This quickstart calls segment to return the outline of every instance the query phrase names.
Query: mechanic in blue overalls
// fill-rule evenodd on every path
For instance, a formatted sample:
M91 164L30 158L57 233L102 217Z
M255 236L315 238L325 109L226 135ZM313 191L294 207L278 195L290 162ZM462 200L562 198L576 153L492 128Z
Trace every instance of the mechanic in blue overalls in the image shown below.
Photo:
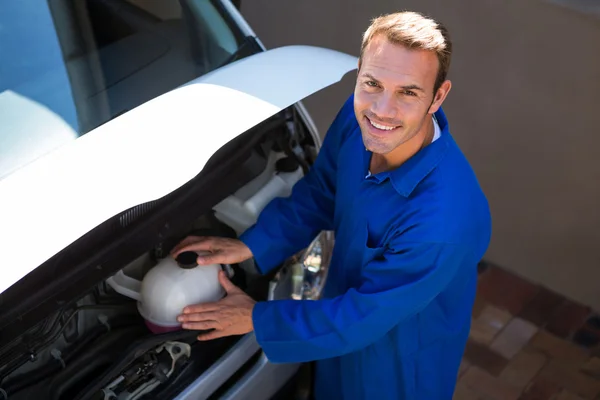
M198 263L233 263L254 257L260 271L264 274L307 245L322 230L335 230L336 241L323 298L317 301L286 300L256 303L223 275L219 279L229 294L218 303L186 307L180 319L188 329L215 329L198 338L204 340L252 332L269 360L276 363L316 362L315 391L316 399L389 399L430 400L451 399L468 334L477 281L477 265L487 249L492 230L488 203L470 166L449 132L448 120L440 107L451 89L451 82L446 79L451 57L451 44L445 27L419 13L405 12L383 16L374 20L364 35L355 91L341 109L327 133L316 162L308 174L296 184L290 197L273 200L262 212L257 223L238 239L188 237L173 252L208 250L213 253Z

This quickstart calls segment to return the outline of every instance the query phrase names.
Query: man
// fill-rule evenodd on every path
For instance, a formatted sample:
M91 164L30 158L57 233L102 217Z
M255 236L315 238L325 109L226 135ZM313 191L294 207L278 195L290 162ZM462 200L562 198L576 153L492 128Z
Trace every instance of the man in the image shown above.
M322 301L277 301L256 303L221 275L220 279L228 294L221 302L186 307L180 319L188 329L215 329L198 338L202 340L254 331L259 344L272 362L316 362L315 394L317 399L451 399L470 326L470 316L476 289L476 266L488 247L491 226L488 204L469 165L450 134L447 119L440 107L452 87L447 77L452 48L446 29L433 20L409 11L376 18L364 35L355 90L339 112L328 132L313 168L294 188L290 198L273 200L260 215L258 222L237 240L187 237L173 252L209 250L209 256L199 258L200 263L236 263L253 256L263 274L309 243L320 230L336 230L336 243Z

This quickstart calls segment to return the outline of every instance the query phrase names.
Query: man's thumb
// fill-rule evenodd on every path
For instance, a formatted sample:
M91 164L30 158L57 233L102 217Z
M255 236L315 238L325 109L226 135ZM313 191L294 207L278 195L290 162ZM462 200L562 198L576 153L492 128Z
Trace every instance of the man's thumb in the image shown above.
M219 271L218 278L220 283L227 293L235 292L236 291L241 290L231 282L224 271L220 270L222 271Z

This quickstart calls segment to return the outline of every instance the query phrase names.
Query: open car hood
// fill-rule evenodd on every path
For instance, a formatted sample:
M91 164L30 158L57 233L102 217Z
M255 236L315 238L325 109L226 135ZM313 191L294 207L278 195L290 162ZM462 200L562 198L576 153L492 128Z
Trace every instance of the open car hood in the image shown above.
M223 67L149 101L13 173L0 181L0 241L3 251L3 266L0 281L0 293L79 238L108 219L134 206L161 198L182 186L198 174L213 154L229 141L289 106L338 81L357 66L357 58L328 49L306 46L288 46L259 53Z

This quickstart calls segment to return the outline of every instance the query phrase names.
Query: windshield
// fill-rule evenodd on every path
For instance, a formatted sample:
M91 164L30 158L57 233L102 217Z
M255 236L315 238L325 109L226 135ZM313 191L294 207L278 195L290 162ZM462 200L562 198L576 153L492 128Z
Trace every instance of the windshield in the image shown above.
M209 0L20 0L0 2L0 180L13 171L147 101L214 69L233 59L244 40L228 23L217 2Z

